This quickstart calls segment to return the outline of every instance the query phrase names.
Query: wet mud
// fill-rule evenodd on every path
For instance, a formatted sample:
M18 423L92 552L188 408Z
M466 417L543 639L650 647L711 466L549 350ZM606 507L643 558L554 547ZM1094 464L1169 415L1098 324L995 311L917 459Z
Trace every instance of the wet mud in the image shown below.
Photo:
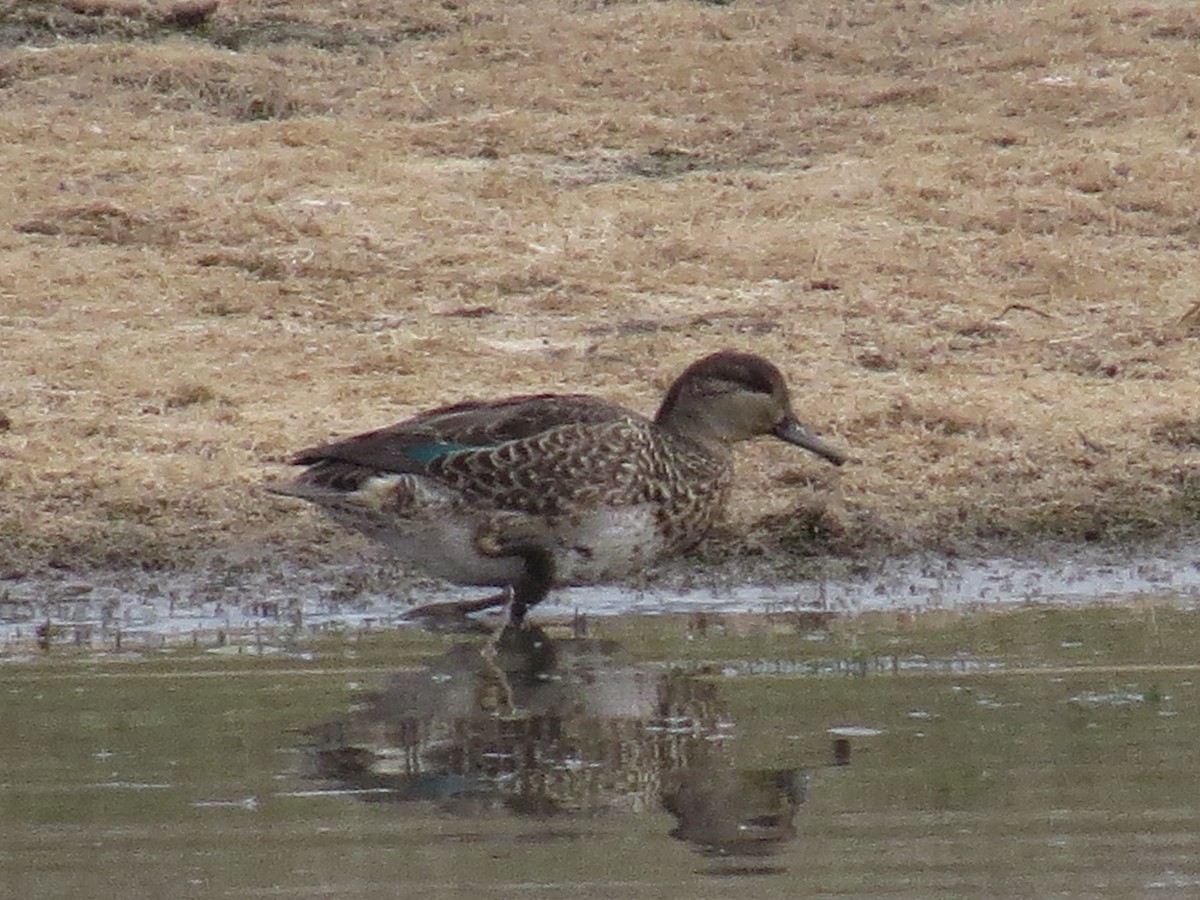
M21 579L0 584L0 653L24 653L57 646L101 650L188 646L270 649L326 634L420 627L404 617L413 606L474 596L465 590L426 581L413 583L404 573L360 564L268 572L102 573L89 578ZM636 588L616 585L559 589L531 612L531 621L548 623L617 616L690 614L851 616L868 611L965 610L1033 603L1049 605L1123 604L1150 597L1169 597L1188 605L1200 597L1200 560L1191 541L1147 552L1122 554L1109 549L1075 549L1038 558L955 558L923 556L890 560L872 566L844 564L824 577L800 581L745 582L723 581L715 573L700 577L682 565L664 568L657 580Z

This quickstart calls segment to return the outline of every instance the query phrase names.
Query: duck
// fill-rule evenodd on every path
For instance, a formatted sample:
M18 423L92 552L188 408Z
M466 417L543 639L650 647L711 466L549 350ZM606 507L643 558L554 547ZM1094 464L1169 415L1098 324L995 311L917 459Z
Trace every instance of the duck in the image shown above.
M426 411L399 423L300 451L289 462L305 468L294 479L267 485L270 492L313 503L339 523L386 546L410 567L457 585L501 587L501 594L450 605L458 614L506 605L508 624L521 625L527 610L546 597L553 587L615 581L696 545L722 515L734 480L734 445L759 437L770 437L806 450L838 467L849 457L800 421L794 412L787 383L779 367L759 355L723 349L693 362L671 383L653 419L591 394L531 394L492 400L468 400Z

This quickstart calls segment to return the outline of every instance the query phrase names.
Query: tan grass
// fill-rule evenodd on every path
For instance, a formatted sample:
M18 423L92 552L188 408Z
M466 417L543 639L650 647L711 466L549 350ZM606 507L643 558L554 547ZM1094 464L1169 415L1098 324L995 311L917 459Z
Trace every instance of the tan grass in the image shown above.
M780 445L747 448L734 516L754 546L781 553L855 552L1159 534L1200 516L1197 285L1200 281L1200 13L1191 1L1109 2L603 3L305 3L265 0L224 4L203 27L182 31L108 15L76 21L77 38L56 39L38 23L75 14L52 3L6 4L0 26L5 103L0 132L0 398L0 570L308 558L346 552L357 544L254 489L290 451L468 395L588 388L650 412L669 379L696 356L726 345L757 351L779 362L792 378L801 414L859 457L837 473Z

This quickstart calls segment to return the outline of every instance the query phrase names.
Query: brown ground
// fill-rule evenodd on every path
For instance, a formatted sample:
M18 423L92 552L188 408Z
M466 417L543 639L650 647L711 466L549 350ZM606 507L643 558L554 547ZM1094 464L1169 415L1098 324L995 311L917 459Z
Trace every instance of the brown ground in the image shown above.
M255 488L292 450L464 396L588 388L650 413L668 380L695 357L727 345L766 354L790 375L802 417L859 457L841 471L777 443L746 448L729 540L713 543L711 560L756 548L783 565L806 553L882 554L920 547L998 549L1051 537L1083 540L1157 537L1200 518L1200 7L1192 0L997 2L592 2L244 0L187 18L134 2L23 2L0 5L0 575L60 568L315 562L360 545Z

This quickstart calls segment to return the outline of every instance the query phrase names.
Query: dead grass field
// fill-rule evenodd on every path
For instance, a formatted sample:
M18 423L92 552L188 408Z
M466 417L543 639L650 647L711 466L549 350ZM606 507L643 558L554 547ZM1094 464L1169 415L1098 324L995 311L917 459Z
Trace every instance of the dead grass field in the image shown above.
M841 471L779 444L744 450L732 525L707 558L755 552L784 566L804 555L1010 549L1049 539L1122 541L1162 536L1200 519L1200 7L1192 0L981 2L589 2L241 0L191 30L139 15L81 14L58 2L6 2L0 11L0 575L97 568L312 563L360 550L359 541L256 489L293 450L466 396L587 388L651 413L670 378L695 357L727 345L764 354L789 373L802 417L858 457Z

